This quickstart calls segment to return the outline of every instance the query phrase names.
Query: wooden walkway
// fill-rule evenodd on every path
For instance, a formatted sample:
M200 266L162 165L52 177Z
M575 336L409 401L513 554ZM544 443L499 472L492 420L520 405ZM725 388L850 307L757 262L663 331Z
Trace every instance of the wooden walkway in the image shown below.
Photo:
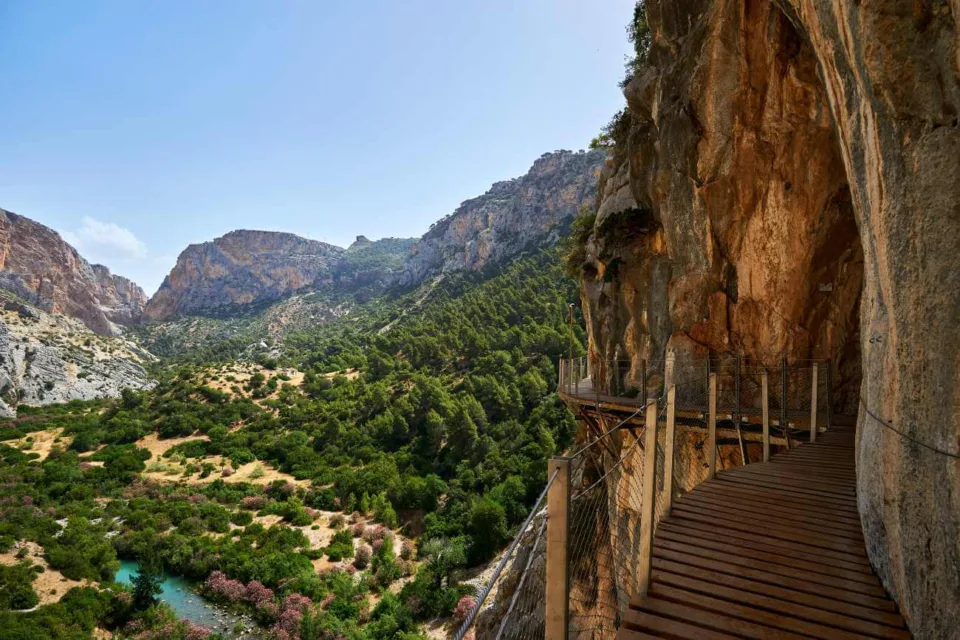
M894 602L889 598L867 561L856 500L854 456L854 427L836 427L820 435L817 441L775 456L769 461L723 471L674 502L671 515L658 524L654 543L652 582L647 596L634 598L617 635L618 640L657 638L725 639L732 638L815 638L834 639L910 637Z

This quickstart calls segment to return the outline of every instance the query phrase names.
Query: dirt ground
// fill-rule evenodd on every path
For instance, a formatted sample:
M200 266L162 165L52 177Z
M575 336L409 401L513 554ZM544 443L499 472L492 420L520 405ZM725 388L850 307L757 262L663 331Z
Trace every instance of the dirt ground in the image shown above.
M88 581L78 581L67 579L57 570L51 568L43 557L43 548L35 542L17 542L9 552L0 555L0 564L11 566L18 564L21 560L16 557L17 551L25 546L29 551L24 559L28 559L35 565L43 566L44 571L38 574L33 583L33 587L39 598L39 606L58 602L65 593L74 587L87 586L93 584Z
M65 449L72 443L72 436L62 436L63 428L58 427L50 429L30 433L27 437L18 439L4 441L4 444L20 449L26 452L36 453L40 455L40 461L45 460L49 455L54 446L59 446ZM32 438L32 442L28 442L28 438ZM57 438L61 439L57 442Z

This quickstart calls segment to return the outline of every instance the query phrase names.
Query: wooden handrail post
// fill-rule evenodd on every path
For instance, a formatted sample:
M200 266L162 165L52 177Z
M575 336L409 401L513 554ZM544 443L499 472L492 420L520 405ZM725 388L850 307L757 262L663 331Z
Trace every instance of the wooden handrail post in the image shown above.
M768 463L770 455L769 415L769 387L768 372L764 370L761 378L762 426L763 461Z
M657 404L655 398L647 398L647 404L644 437L644 458L639 555L638 588L638 595L646 595L649 588L652 568L652 553L654 526L656 490L656 457L657 435ZM548 634L548 638L554 637Z
M671 385L668 390L667 395L666 422L664 456L663 505L662 517L669 517L672 508L674 455L675 441L675 421L676 385Z
M832 428L832 412L833 408L832 385L832 362L829 358L826 362L826 399L827 404L826 415L826 429L829 430Z
M716 373L710 373L709 380L708 441L708 480L715 477L717 458L716 429L717 407L717 378Z
M781 412L780 425L786 439L786 445L788 449L791 448L791 444L788 419L787 415L788 399L788 384L787 361L785 355L781 361Z
M548 465L548 481L556 472L556 478L548 490L547 499L545 609L545 639L567 639L568 612L569 522L570 492L570 459L561 457L552 457Z
M817 433L817 420L818 386L818 372L819 368L817 363L813 364L811 378L811 398L810 421L810 442L815 442Z

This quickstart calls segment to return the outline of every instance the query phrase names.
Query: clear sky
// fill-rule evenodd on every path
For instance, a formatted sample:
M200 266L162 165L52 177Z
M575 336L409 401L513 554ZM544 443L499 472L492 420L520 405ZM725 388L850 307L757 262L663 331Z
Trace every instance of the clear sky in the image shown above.
M545 151L583 148L624 101L617 85L629 47L625 33L634 0L156 0L0 0L0 74L4 88L0 111L0 206L56 228L87 257L137 281L152 294L187 244L209 240L237 228L285 230L346 247L358 233L370 237L417 236L464 200L483 193L493 181L519 176Z

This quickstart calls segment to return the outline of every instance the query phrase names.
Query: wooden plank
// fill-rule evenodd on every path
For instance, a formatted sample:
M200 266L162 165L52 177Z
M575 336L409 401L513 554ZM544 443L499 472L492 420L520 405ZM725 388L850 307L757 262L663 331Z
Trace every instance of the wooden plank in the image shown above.
M815 500L786 496L775 491L753 487L743 487L731 484L725 485L719 485L715 483L706 483L699 486L688 495L698 494L705 494L709 496L716 496L721 500L728 500L732 502L740 501L784 507L796 511L818 513L833 520L842 520L848 524L855 526L860 526L859 514L855 508L850 506L834 506L818 504Z
M655 584L650 595L663 599L738 618L784 631L797 631L808 637L818 638L822 640L862 640L862 635L788 616L771 612L722 599L661 584ZM777 637L783 637L778 633Z
M730 527L725 523L718 523L709 518L690 518L687 514L681 515L674 513L669 521L687 527L689 522L709 531L713 531L718 538L727 539L725 538L736 539L765 543L789 551L797 551L810 554L818 554L826 559L830 559L852 564L859 564L869 568L869 562L865 556L851 554L815 546L804 542L771 537L742 529L735 529Z
M731 501L720 503L702 494L695 494L691 493L684 497L683 503L694 507L717 508L732 515L736 515L738 519L761 521L772 518L784 524L800 529L808 525L815 526L832 533L862 543L863 539L861 531L849 525L838 524L830 519L819 516L811 512L804 514L782 509L771 511L764 506L760 506L743 501Z
M738 637L754 640L807 640L804 636L773 628L738 618L732 617L700 608L688 606L677 602L652 596L644 599L636 606L642 611L662 616L686 621L701 628L734 635Z
M836 506L856 508L856 499L851 497L842 497L822 492L800 488L785 486L779 483L751 477L745 477L737 475L728 475L716 478L718 482L726 482L771 489L798 497L802 497Z
M791 578L799 579L814 584L820 584L864 595L881 598L885 598L886 594L879 584L868 584L827 575L793 566L780 565L776 563L776 556L773 562L765 560L758 560L742 554L731 554L689 543L691 541L675 541L658 538L658 548L685 554L697 556L742 567L759 570Z
M724 562L664 549L655 549L655 558L666 560L712 571L719 574L731 575L803 593L819 596L873 610L892 612L896 611L896 604L885 598L878 598L820 584L812 584L804 580L781 575L762 570L738 566L734 567Z
M805 605L786 601L760 593L756 593L737 588L736 584L731 585L710 583L676 573L655 569L653 576L655 584L669 585L686 590L751 606L765 611L778 612L791 617L809 621L871 637L904 640L910 638L909 633L902 629Z
M783 540L801 542L820 549L837 551L851 555L866 557L866 552L862 541L853 541L836 537L816 529L797 530L771 522L744 522L732 517L724 517L723 512L718 510L707 510L700 508L690 508L679 502L675 507L674 512L677 517L682 517L707 523L721 524L731 529Z
M654 558L655 571L662 570L746 592L762 595L802 605L853 617L872 622L877 622L896 627L902 624L902 619L899 615L853 604L835 599L799 591L726 573L680 563L661 558Z
M623 626L628 629L654 633L656 637L677 638L695 638L699 640L738 640L733 636L708 630L676 620L662 617L629 608L623 618Z
M882 593L883 589L878 580L873 574L860 571L849 570L827 563L818 557L786 555L762 546L733 541L721 541L711 538L705 538L703 533L689 529L683 529L678 532L665 525L658 528L655 544L661 544L661 539L665 542L677 542L762 561L770 566L779 565L838 577L870 586Z
M752 468L737 468L737 476L747 478L755 478L762 481L775 481L787 487L806 488L814 490L838 497L856 499L856 489L848 483L840 483L817 479L813 472L804 478L799 474L790 474L777 469L760 468L760 465L753 465Z

